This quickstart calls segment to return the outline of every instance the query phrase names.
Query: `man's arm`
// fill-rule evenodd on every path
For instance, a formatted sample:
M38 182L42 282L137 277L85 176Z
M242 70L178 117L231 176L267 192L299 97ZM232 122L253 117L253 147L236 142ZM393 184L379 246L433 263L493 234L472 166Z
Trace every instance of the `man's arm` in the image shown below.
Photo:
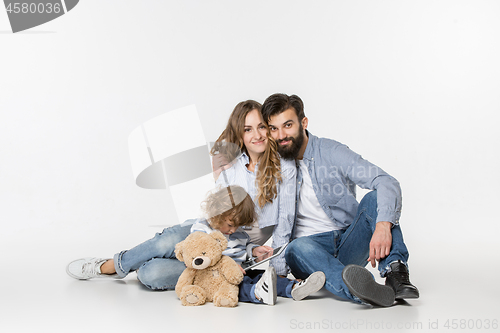
M347 177L357 185L364 189L377 190L377 223L370 244L369 260L374 268L377 261L389 255L392 243L392 239L391 228L395 225L399 224L399 220L401 212L402 202L401 189L398 181L380 168L364 159L359 155L350 150L347 146L342 145L337 147L336 156L342 158L336 159L342 161L342 170Z

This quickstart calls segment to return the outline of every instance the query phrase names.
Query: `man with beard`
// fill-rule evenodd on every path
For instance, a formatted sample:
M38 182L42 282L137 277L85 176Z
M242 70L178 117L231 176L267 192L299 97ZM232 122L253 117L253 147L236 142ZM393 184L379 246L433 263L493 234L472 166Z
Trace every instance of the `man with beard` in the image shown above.
M273 138L277 141L280 155L286 159L295 159L297 166L297 201L295 225L293 235L294 240L288 245L285 256L295 278L305 279L314 271L323 271L326 276L325 288L337 296L360 303L378 306L391 306L395 299L419 298L419 290L410 282L407 264L408 255L399 224L401 208L401 191L398 181L339 142L329 139L316 137L307 131L308 119L304 113L302 100L297 95L274 94L267 98L262 107L263 118L269 125ZM385 285L376 283L371 273L364 268L368 261L374 268L377 262L381 276L386 278ZM358 204L355 195L355 185L371 190Z

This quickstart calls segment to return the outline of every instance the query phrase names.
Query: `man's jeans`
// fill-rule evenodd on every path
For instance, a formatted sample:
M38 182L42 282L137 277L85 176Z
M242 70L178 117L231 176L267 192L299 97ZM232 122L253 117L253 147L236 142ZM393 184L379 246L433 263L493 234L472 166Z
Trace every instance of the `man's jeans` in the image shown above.
M316 271L323 271L326 276L325 288L338 297L359 302L349 291L342 279L342 269L349 264L354 264L364 267L369 256L369 244L376 225L377 213L377 194L375 190L366 194L361 201L354 221L346 230L338 230L297 238L288 245L285 255L286 261L296 278L305 279L312 273ZM403 240L404 239L399 225L392 228L392 244L389 256L380 260L378 268L382 277L387 273L390 263L400 260L406 265L409 255Z
M177 260L175 256L175 245L185 239L190 233L191 227L195 220L187 220L186 222L172 227L166 228L161 233L157 233L153 238L142 243L129 250L120 252L114 256L114 263L117 274L122 278L126 276L131 272L137 270L138 278L140 282L150 289L155 290L161 290L174 289L178 279L186 267L184 263Z

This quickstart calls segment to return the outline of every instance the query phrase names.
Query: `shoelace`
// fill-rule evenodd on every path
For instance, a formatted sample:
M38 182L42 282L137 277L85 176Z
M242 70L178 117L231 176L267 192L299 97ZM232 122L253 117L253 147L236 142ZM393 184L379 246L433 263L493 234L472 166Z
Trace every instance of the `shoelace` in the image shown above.
M297 285L296 287L300 287L302 285L306 283L307 279L303 280L301 280Z
M91 261L84 263L82 267L82 274L87 277L94 277L99 275L98 267L100 267L99 263L101 262L97 260L91 260Z

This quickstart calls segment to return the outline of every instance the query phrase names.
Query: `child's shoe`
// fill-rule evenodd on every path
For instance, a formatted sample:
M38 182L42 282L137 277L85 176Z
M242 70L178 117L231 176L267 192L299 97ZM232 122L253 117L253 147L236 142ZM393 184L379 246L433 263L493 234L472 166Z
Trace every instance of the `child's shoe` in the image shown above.
M295 284L291 292L293 300L299 301L308 296L320 290L324 286L325 282L325 274L320 271L316 271L310 275L307 279L301 281Z
M273 266L269 266L263 274L257 283L255 287L255 294L257 298L263 303L269 305L275 305L277 298L277 275Z
M93 278L119 278L117 274L102 274L100 269L101 265L111 259L95 258L83 258L71 262L67 265L66 270L67 274L72 277L76 279L83 280L87 280Z

